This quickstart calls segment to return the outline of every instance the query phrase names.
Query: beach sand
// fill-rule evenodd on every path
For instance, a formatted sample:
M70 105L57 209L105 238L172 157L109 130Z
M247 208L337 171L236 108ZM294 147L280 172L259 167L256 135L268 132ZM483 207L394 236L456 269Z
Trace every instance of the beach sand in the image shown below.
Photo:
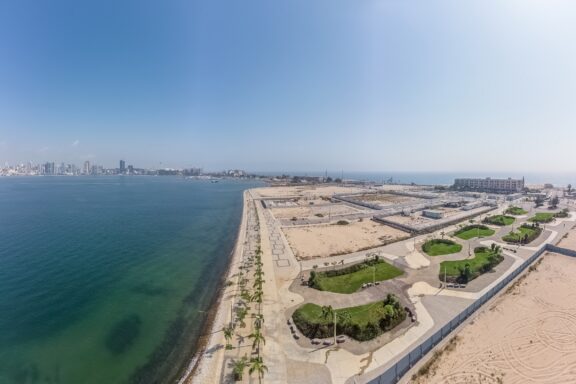
M225 340L223 335L222 328L228 325L231 319L231 314L230 309L233 304L234 296L230 293L236 289L234 285L223 290L218 300L214 305L211 322L205 326L205 337L199 343L200 348L197 352L186 373L179 382L179 384L187 384L196 383L200 384L213 383L220 383L223 365ZM230 261L230 265L225 281L231 280L234 281L233 276L239 272L240 260L241 262L247 231L247 222L249 195L249 191L245 191L243 201L243 210L241 224L239 229L237 241Z
M545 254L524 279L513 285L500 297L459 332L455 340L431 366L429 375L419 378L415 383L504 383L508 384L533 383L576 383L576 278L576 258L555 254Z
M403 238L407 238L409 234L391 227L377 223L368 219L361 220L363 221L356 220L346 225L328 224L330 225L316 225L282 228L295 255L295 256L303 259L349 253L381 245L387 242Z

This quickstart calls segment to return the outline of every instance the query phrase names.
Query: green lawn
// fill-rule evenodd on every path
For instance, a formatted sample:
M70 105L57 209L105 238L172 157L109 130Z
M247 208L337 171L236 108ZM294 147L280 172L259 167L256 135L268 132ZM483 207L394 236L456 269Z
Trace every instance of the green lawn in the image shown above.
M505 226L513 224L515 220L515 218L510 216L504 215L497 215L493 216L490 216L485 218L483 222L486 223L501 226Z
M350 315L350 323L354 324L363 325L367 324L369 322L376 322L383 316L378 311L382 306L382 301L354 307L350 307L335 311L347 311ZM322 317L322 307L318 305L310 303L305 304L297 310L304 320L312 324L320 324L333 325L333 318L326 319Z
M402 304L395 295L388 294L385 299L364 305L337 309L335 309L337 321L336 333L348 335L356 340L361 341L371 340L384 332L391 330L405 319L407 314ZM322 307L313 303L308 303L303 305L293 313L292 318L297 328L308 338L323 338L332 337L334 333L334 317L330 315L326 319L322 313Z
M477 277L491 269L494 266L498 264L503 260L502 256L491 258L492 252L490 248L480 247L475 250L475 257L470 259L457 260L453 261L443 261L440 265L439 277L442 281L446 270L446 278L454 278L460 276L460 270L465 268L465 264L469 264L471 275L470 280ZM491 262L494 263L491 268Z
M454 233L455 236L464 240L468 240L475 237L488 237L494 235L495 231L485 226L477 225L469 225L459 230Z
M536 213L533 217L529 219L529 221L534 222L543 223L547 223L553 221L554 218L556 213L554 212L538 212L540 213Z
M523 215L527 213L528 212L519 207L514 207L511 207L506 210L506 214L517 215Z
M461 251L462 245L456 243L450 240L444 239L434 239L430 240L423 244L422 249L424 252L430 256L436 256L456 253Z
M374 273L374 266L368 266L358 271L342 275L329 277L321 272L317 273L316 282L317 288L323 291L327 291L339 293L352 293L358 291L364 283L372 282L375 274L375 281L382 281L394 278L403 274L403 271L383 261L381 261L374 265L376 269Z
M530 227L521 226L515 231L509 233L502 238L505 242L519 243L527 234L529 239L530 238L536 235L537 231L537 229L529 228ZM534 239L531 240L527 242L529 242L533 240Z

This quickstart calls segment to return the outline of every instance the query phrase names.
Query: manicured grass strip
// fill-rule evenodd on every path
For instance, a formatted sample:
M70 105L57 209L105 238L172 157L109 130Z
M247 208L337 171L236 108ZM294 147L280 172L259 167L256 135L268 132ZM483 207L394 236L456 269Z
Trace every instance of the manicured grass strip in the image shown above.
M514 206L507 209L505 213L507 214L519 216L517 215L523 215L527 213L528 212L519 207Z
M490 216L485 218L483 221L485 223L501 226L507 226L513 224L515 220L515 218L510 216L502 215L497 215L493 216Z
M456 253L461 251L462 245L458 244L453 241L445 239L434 239L426 242L422 247L423 251L430 256L436 256Z
M380 261L374 265L367 265L358 271L337 276L327 276L325 272L316 273L316 277L314 287L320 290L338 293L352 293L359 290L362 284L372 282L375 275L375 281L382 281L394 278L403 274L403 271L384 261Z
M469 275L460 282L467 282L489 271L504 259L498 252L486 247L479 247L475 249L475 258L451 261L443 261L440 265L439 277L443 282L445 272L448 281L454 281L462 277L468 263Z
M553 221L555 217L556 213L550 212L538 212L540 213L536 213L533 217L528 220L532 222L543 223L547 223Z
M495 231L483 225L469 225L459 230L454 233L455 236L464 240L468 240L475 237L488 237L494 235Z

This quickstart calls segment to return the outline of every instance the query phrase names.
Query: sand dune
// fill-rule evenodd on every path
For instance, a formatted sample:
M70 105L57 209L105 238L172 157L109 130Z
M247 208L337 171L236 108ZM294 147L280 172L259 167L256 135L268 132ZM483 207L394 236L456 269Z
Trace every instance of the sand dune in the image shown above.
M419 378L418 383L504 383L508 384L533 383L576 383L576 278L576 258L553 254L547 254L532 272L528 274L525 279L511 288L472 323L466 326L459 334L454 348L445 352L431 367L429 376Z

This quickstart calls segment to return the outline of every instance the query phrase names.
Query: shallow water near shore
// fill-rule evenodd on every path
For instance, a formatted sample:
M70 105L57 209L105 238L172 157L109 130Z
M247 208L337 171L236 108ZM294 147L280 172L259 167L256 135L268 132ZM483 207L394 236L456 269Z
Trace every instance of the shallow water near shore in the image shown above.
M0 383L128 383L169 382L184 368L191 357L207 311L215 298L235 241L242 211L242 191L260 184L248 182L223 180L217 183L168 177L28 177L0 179Z

